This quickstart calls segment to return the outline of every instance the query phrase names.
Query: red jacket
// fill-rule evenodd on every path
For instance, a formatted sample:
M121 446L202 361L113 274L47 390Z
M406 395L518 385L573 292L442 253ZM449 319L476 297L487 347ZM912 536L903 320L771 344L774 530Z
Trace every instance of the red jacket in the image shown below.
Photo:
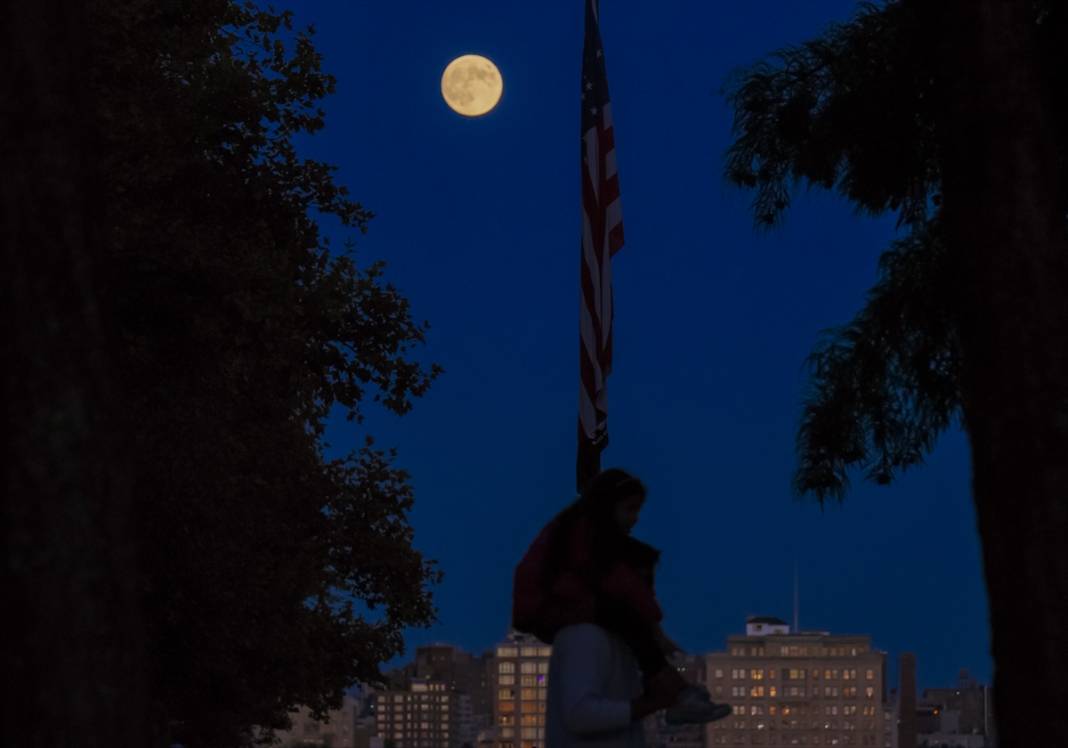
M655 595L650 567L647 574L621 559L611 563L603 577L597 579L594 572L595 557L590 528L586 520L581 518L575 523L564 543L562 561L555 579L550 584L546 578L549 547L557 530L557 522L552 522L541 531L516 568L514 580L512 622L517 630L533 634L548 644L559 629L570 624L596 622L597 600L599 595L620 602L633 611L636 617L652 625L662 620L662 613Z

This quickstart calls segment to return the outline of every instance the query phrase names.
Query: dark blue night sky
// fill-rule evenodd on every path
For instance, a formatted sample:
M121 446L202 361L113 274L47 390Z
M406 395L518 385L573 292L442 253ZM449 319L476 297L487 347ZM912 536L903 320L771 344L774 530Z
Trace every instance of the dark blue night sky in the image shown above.
M800 569L802 628L866 634L895 661L901 650L917 652L919 686L952 685L961 666L988 682L992 666L979 548L970 497L966 438L956 431L945 436L929 462L888 489L856 482L844 505L821 508L793 497L794 437L807 378L803 363L822 330L849 321L874 281L877 256L894 235L894 219L859 216L837 196L800 190L784 227L769 233L753 231L748 195L727 186L721 174L732 114L719 91L730 72L781 46L802 41L854 12L854 2L771 0L730 3L602 0L602 29L615 122L626 244L614 263L616 305L615 370L609 382L610 443L603 464L626 467L645 479L651 494L635 534L664 549L658 588L669 633L692 652L719 650L750 613L791 617L794 564ZM386 260L388 277L411 301L415 317L432 323L424 355L446 369L431 391L403 418L375 411L358 427L338 419L330 432L335 452L348 451L371 432L382 446L395 446L417 492L412 518L417 547L439 561L447 577L436 593L441 619L433 629L410 631L409 647L440 639L480 652L508 630L512 569L540 526L573 497L577 387L579 190L578 105L583 9L581 0L383 3L293 0L298 25L315 24L325 68L338 77L337 92L326 101L327 127L304 144L306 154L338 164L340 180L376 215L366 236L356 236L358 261ZM462 53L482 53L499 65L506 89L499 107L483 119L463 119L442 102L438 83L445 64ZM337 247L349 235L324 223Z

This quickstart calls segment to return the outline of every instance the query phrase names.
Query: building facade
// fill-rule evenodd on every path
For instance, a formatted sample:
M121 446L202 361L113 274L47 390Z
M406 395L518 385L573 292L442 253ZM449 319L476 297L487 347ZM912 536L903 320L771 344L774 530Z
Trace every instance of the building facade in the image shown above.
M711 748L724 745L789 746L870 746L874 748L890 748L891 734L884 722L885 653L873 650L868 636L832 635L827 632L794 632L780 619L760 617L747 620L746 634L728 637L726 651L706 655L705 676L713 701L729 703L735 711L731 716L707 726L706 744Z
M319 746L324 745L334 748L359 748L358 720L360 703L357 697L345 695L340 709L328 712L326 720L321 722L315 719L306 707L302 707L290 714L291 726L289 730L275 732L275 737L283 748L293 748L309 745Z
M549 661L552 649L534 637L516 632L512 632L494 648L491 670L491 682L493 697L494 748L545 748L545 726Z
M461 748L459 724L455 717L458 713L460 693L449 688L446 683L430 679L412 678L406 690L391 689L377 694L375 708L376 734L382 739L384 746L392 748Z

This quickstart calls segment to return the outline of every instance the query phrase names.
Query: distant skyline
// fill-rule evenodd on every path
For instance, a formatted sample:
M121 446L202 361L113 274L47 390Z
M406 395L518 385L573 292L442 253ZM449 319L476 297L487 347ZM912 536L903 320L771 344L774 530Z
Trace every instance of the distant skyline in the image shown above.
M862 217L834 195L801 190L781 229L755 232L748 207L752 196L727 186L721 175L732 115L719 91L730 72L851 16L857 5L846 1L651 4L630 0L603 0L601 23L615 122L626 244L615 260L615 368L609 383L609 445L602 463L631 469L649 485L649 501L634 533L664 550L658 586L668 632L691 652L718 651L728 635L743 632L746 615L772 615L792 621L794 564L799 565L801 628L867 635L886 652L893 685L900 652L916 652L920 688L955 683L960 667L990 683L989 629L965 438L955 426L926 462L886 489L855 479L844 505L819 506L793 498L794 438L808 377L803 364L823 330L849 322L876 278L877 259L895 235L894 216ZM578 367L578 105L583 5L576 0L527 5L493 2L378 4L304 0L291 3L297 25L315 24L324 68L338 77L337 92L326 101L326 130L300 142L305 154L339 165L339 180L376 215L366 236L354 236L358 262L387 261L386 277L410 299L414 317L431 321L424 358L442 363L446 372L404 418L372 410L362 426L335 419L328 433L334 454L349 451L369 432L382 447L396 446L417 494L411 517L417 548L438 561L447 576L435 593L441 619L433 628L408 632L406 662L419 644L442 640L479 653L507 633L513 568L540 527L573 498ZM448 110L438 89L445 64L464 52L485 55L499 67L506 92L496 109L481 119L465 119ZM337 248L351 235L326 222L323 229Z

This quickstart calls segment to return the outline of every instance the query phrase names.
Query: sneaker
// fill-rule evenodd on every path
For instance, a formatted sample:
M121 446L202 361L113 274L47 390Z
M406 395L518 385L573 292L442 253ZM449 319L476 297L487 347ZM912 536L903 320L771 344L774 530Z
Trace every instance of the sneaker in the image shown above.
M729 704L718 704L711 701L707 689L700 686L690 686L684 690L675 704L666 710L665 717L667 724L671 725L694 724L702 724L722 719L730 715L733 710Z

